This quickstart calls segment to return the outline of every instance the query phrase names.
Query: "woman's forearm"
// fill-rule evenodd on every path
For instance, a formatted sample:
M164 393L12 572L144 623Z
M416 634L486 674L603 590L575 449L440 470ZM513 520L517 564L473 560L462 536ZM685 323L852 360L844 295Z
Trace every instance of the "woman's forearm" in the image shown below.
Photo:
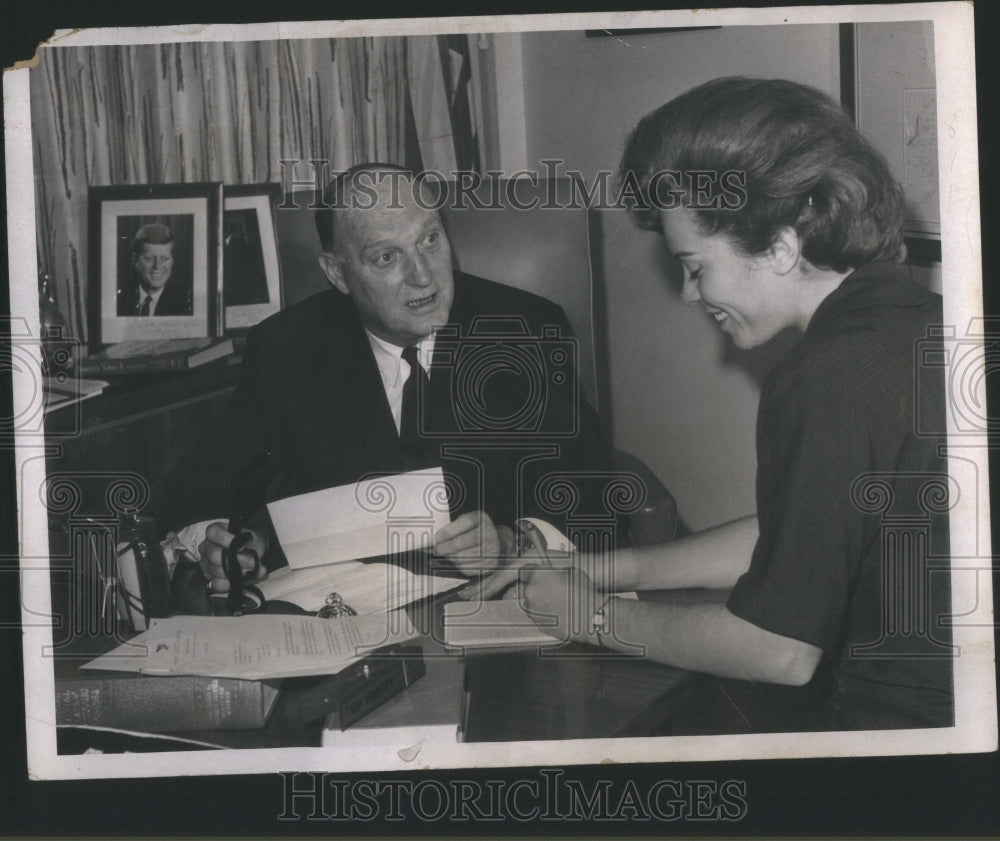
M702 588L730 588L748 568L758 533L756 516L751 516L663 544L619 550L607 559L597 559L592 556L580 556L576 562L605 590L632 590Z
M607 604L608 626L599 643L606 647L687 669L725 677L790 685L803 685L811 679L822 654L821 650L809 644L770 632L737 617L722 604L702 604L680 605L613 599Z

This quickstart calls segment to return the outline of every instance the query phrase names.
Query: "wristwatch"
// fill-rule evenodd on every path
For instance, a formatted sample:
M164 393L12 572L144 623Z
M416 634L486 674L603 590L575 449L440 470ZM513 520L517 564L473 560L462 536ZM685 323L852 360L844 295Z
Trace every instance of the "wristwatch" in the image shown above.
M599 647L603 647L603 635L608 632L610 624L610 617L608 614L607 609L611 601L618 597L612 596L608 596L597 610L593 614L591 618L591 633L595 634L597 638L597 643Z

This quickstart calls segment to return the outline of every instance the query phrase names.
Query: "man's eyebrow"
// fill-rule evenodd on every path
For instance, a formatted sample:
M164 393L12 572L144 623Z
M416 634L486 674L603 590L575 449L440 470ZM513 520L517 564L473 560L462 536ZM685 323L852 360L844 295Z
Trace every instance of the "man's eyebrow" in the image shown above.
M360 250L363 252L370 250L389 247L395 247L395 243L391 240L385 239L381 239L363 243Z
M365 243L360 246L360 250L364 252L371 249L389 247L397 247L396 240L383 238L384 239L375 240ZM441 228L442 226L440 219L432 219L425 223L420 230L422 234L428 230L434 228Z

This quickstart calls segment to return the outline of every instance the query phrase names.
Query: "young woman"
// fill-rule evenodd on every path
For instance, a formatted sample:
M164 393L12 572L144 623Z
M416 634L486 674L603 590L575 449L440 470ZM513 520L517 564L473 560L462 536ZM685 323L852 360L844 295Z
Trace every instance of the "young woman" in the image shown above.
M598 576L599 559L575 556L569 573L536 567L521 571L521 594L529 610L560 616L573 639L625 651L640 644L653 659L712 675L802 686L824 673L824 726L836 729L947 726L953 722L951 647L942 619L949 611L946 467L938 452L939 439L918 430L944 428L944 377L917 370L919 344L941 320L941 299L913 282L903 264L902 195L886 165L837 104L819 91L789 81L725 78L694 88L645 117L632 132L622 159L620 175L643 195L633 211L640 226L660 233L683 272L683 300L702 307L739 348L750 349L793 327L803 335L792 351L771 371L762 389L757 426L757 516L659 546L617 552L611 576ZM692 587L732 588L726 603L674 604L618 599L607 592ZM487 595L509 584L516 572L504 569L485 583ZM917 424L916 418L934 418L937 424ZM892 531L888 522L910 524Z

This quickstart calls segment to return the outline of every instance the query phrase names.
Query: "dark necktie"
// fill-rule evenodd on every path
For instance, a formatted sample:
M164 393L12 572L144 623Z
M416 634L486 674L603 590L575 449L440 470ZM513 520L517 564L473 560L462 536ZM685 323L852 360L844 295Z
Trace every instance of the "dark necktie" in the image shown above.
M152 300L152 296L147 293L143 301L139 310L139 316L149 316Z
M421 410L429 397L429 376L419 362L416 345L403 349L402 358L410 367L410 373L404 385L400 421L400 438L405 449L416 458L422 454L422 442L420 434L422 428L421 417Z

